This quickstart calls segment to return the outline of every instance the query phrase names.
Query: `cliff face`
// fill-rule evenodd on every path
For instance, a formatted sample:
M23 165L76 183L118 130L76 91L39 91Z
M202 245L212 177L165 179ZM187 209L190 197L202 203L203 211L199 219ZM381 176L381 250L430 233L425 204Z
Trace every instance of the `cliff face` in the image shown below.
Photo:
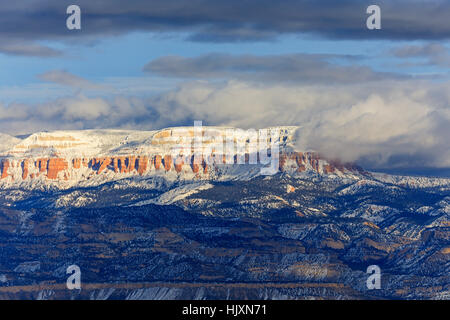
M0 162L1 178L2 179L4 179L8 177L9 161L10 160L3 160Z
M214 157L223 161L209 165L204 158L196 164L192 156L187 162L181 157L174 160L171 155L130 155L128 156L116 156L97 158L63 158L57 157L53 158L25 159L4 159L0 161L1 180L22 181L40 178L51 180L67 180L81 176L77 173L81 171L86 179L91 176L112 174L120 178L127 176L139 176L150 175L154 172L174 172L179 175L186 174L194 174L198 178L206 176L210 173L218 170L221 164L226 165L226 156ZM336 163L331 163L319 158L316 153L308 152L293 152L289 153L281 153L279 160L279 172L299 172L311 171L321 174L328 174L341 173L345 171L357 171L357 168ZM245 171L245 165L249 166L249 157L247 153L245 164L240 164ZM232 165L238 165L236 155Z
M227 167L227 175L242 175L258 166L267 166L267 160L272 160L271 155L263 164L261 160L262 151L260 146L270 145L271 136L254 136L258 150L251 143L247 132L240 131L231 138L234 144L231 148L224 143L230 129L224 128L207 127L200 130L187 127L144 132L140 131L70 131L35 134L17 144L9 150L0 154L0 188L11 187L18 184L33 188L33 181L38 181L42 184L51 183L66 182L72 186L89 181L89 185L96 185L106 182L136 176L148 176L169 173L172 178L191 179L212 179L223 174L222 168ZM314 152L293 152L293 133L295 128L289 127L284 128L278 127L266 130L271 133L276 132L280 142L278 168L280 172L298 173L307 172L342 175L358 172L356 168L326 161ZM196 138L200 137L202 145L196 145ZM193 153L204 155L194 159ZM68 187L67 184L60 187Z

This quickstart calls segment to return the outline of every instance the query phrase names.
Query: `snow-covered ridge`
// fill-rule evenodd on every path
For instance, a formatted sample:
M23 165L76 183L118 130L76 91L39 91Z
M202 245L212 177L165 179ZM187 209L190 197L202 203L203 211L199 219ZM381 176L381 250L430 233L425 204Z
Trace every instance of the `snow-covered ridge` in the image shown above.
M16 145L20 143L21 140L15 137L5 134L0 133L0 154L3 154L1 153L6 152L12 148Z
M201 136L203 145L216 145L223 142L226 136L233 134L234 139L242 142L248 138L247 131L229 127L200 127L200 129L192 127L176 127L153 131L113 130L91 130L42 132L33 134L22 141L0 136L0 143L8 146L1 151L0 156L11 158L33 158L58 156L67 158L98 157L118 155L167 153L173 146L193 143L196 134ZM269 132L274 131L278 132L283 143L291 142L297 127L273 127L265 129Z
M274 141L279 145L279 170L289 172L306 172L313 171L318 173L344 175L353 169L340 165L333 165L322 159L314 152L294 152L296 127L272 127L259 132L226 127L177 127L153 131L111 130L61 131L35 133L0 154L0 188L66 188L98 185L106 182L132 178L138 180L160 176L167 180L175 181L249 179L260 174L260 169L268 164L272 156ZM193 153L201 155L198 162L194 161ZM260 160L264 154L267 161ZM269 157L268 149L272 150ZM213 162L208 161L213 158Z
M272 138L279 142L279 158L277 162L278 170L293 175L303 175L316 174L354 180L365 179L365 173L356 167L327 161L314 152L295 151L295 132L298 127L274 127L265 129L265 133L246 131L234 128L216 127L178 127L152 131L108 130L61 131L36 133L23 140L2 138L15 145L0 153L0 188L4 189L17 188L30 189L65 188L95 186L108 182L133 179L137 182L150 178L162 178L168 181L183 181L210 180L221 181L237 179L246 180L259 175L262 167L267 167L267 162L261 161L262 151L268 156L267 149L274 150ZM226 144L231 135L234 146L230 149ZM197 163L192 155L197 151L201 156ZM256 154L252 151L250 145L256 143L258 147ZM202 144L198 148L198 138ZM273 161L272 152L268 153ZM214 158L213 164L209 159Z
M86 130L82 131L66 131L44 132L36 133L21 141L16 144L10 149L3 152L4 157L22 158L27 157L33 158L58 156L65 157L87 157L100 156L108 154L113 150L117 150L122 148L136 146L140 144L144 144L147 139L151 138L155 131L136 131L114 130Z
M414 188L431 188L440 187L450 191L450 178L427 177L419 176L411 176L393 175L381 173L373 173L369 174L375 179L383 183L387 183L403 187Z
M233 128L215 127L203 127L199 130L193 127L178 127L152 131L108 130L61 131L36 133L23 140L0 134L0 144L4 150L0 152L0 189L46 189L50 188L65 189L80 187L96 186L109 182L125 181L129 186L144 185L151 179L161 179L168 182L180 182L180 184L196 182L239 180L249 180L261 174L261 168L268 165L260 162L260 152L255 163L250 161L252 156L249 152L249 132ZM356 167L328 161L314 152L296 151L294 138L297 127L269 127L266 132L276 132L280 143L278 171L302 178L318 175L355 182L339 192L343 194L351 194L367 189L390 187L394 193L396 186L414 188L438 187L444 190L450 190L450 179L415 177L405 177L365 172ZM213 155L215 163L208 162L204 157L198 164L190 153L196 148L195 141L199 136L202 142L200 154L207 156ZM234 131L234 142L240 144L241 148L222 149L225 139L230 133ZM180 153L189 152L183 157L173 156L173 150L180 146ZM270 136L263 136L267 141L267 146L271 147ZM263 139L259 135L256 142L260 143Z

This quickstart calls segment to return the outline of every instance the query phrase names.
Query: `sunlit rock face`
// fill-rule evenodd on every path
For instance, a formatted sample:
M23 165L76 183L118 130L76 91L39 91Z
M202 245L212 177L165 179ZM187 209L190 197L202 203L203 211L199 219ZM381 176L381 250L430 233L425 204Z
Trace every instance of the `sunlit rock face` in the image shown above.
M316 152L301 152L294 149L295 141L293 141L295 127L279 127L267 129L269 135L263 137L259 135L251 136L245 131L231 128L209 127L200 128L183 127L154 131L133 131L107 130L65 131L36 133L17 143L9 149L2 152L0 168L1 172L0 187L6 188L18 186L31 188L35 186L44 187L48 184L53 187L62 188L74 187L78 184L91 186L130 177L146 177L167 173L166 178L188 180L199 179L203 180L223 178L228 174L230 179L238 175L244 175L256 166L266 166L268 161L262 163L262 152L266 153L265 158L269 160L273 159L270 148L274 144L269 133L276 132L279 146L278 168L279 172L299 173L312 172L322 175L358 175L361 170L350 165L344 165L322 159ZM230 171L229 166L239 168Z

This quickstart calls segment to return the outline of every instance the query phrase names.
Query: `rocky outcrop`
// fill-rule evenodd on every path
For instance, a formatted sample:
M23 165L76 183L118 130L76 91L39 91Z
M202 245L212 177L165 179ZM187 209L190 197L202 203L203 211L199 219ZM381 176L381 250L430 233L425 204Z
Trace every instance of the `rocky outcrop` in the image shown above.
M5 159L2 159L0 163L1 175L1 179L4 179L8 177L8 170L10 165L9 160Z
M195 157L193 156L192 155L190 163L191 165L192 170L194 173L198 173L199 171L200 166L199 165L197 162L196 160L195 162Z
M56 158L52 158L54 159L49 159L48 164L47 178L50 179L56 179L58 178L58 174L63 171L68 169L68 164L66 160L64 159Z
M98 166L97 174L101 174L104 170L106 170L108 166L112 163L112 159L110 158L106 158L98 160L99 168Z
M37 166L39 170L39 173L43 173L47 172L47 168L48 160L50 159L39 159L35 162L35 166Z
M160 169L162 162L162 157L160 155L156 155L155 157L154 155L154 161L155 169L158 170Z
M146 173L148 169L149 160L148 156L141 156L137 158L137 164L136 164L138 173L141 177L144 173Z
M177 173L180 173L182 170L183 164L184 166L184 161L182 157L177 157L179 158L176 158L174 165L175 163L175 169Z
M81 168L82 160L80 159L74 159L72 160L73 168L75 169L79 169Z
M25 180L28 176L28 160L24 160L21 165L22 169L22 179Z
M297 171L299 172L303 172L306 171L305 159L306 159L303 153L301 152L297 152L295 155L295 160L298 167Z
M178 174L193 173L196 177L202 175L207 177L211 171L217 171L218 165L229 163L236 165L248 165L256 159L260 164L260 158L259 154L255 157L247 154L229 156L225 154L210 155L208 158L200 156L197 160L194 156L187 157L179 156L175 158L171 155L141 155L115 156L92 158L83 158L65 159L60 157L16 160L12 159L4 159L0 161L1 179L9 178L19 180L33 179L43 176L51 180L69 180L73 177L78 176L76 172L81 170L82 176L101 175L108 172L116 174L142 175L149 174L153 170L158 171L162 169L166 172L174 172ZM312 171L322 174L331 174L347 170L354 171L361 170L353 165L345 165L335 161L327 161L321 158L316 152L281 152L279 158L279 172L297 172Z
M165 170L168 171L171 169L172 165L172 157L169 155L165 155L163 161Z

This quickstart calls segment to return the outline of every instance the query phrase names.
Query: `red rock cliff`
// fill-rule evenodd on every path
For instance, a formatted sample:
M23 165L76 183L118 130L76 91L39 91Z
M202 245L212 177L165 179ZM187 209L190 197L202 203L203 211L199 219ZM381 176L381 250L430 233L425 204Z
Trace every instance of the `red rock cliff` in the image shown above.
M200 157L196 164L192 155L188 161L182 157L178 157L174 160L171 155L155 155L151 156L147 155L132 156L105 157L88 159L82 158L76 158L71 160L67 160L63 158L49 158L13 160L9 159L4 159L0 161L1 179L4 179L11 175L13 179L15 178L24 180L28 178L33 179L43 175L52 180L59 179L63 179L67 180L74 176L71 170L89 170L84 172L83 175L95 174L100 175L106 172L112 172L118 174L143 175L152 170L159 170L163 168L166 171L174 171L182 175L183 166L190 167L192 172L197 175L203 174L207 174L211 171L205 157ZM323 161L317 153L311 152L292 152L280 154L279 161L279 169L281 172L288 171L293 171L302 172L307 170L311 170L325 174L331 174L337 171L352 170L361 170L353 166L342 164L336 161ZM226 163L227 156L223 154L219 154L209 158L219 162ZM15 167L21 169L21 176L14 177L18 170L8 170ZM248 153L243 156L247 165L250 158ZM236 155L230 158L237 165L238 160ZM258 154L257 161L260 159Z
M58 177L59 172L63 171L68 169L68 164L66 160L64 159L57 158L53 158L48 161L48 168L47 177L50 179L57 179Z

